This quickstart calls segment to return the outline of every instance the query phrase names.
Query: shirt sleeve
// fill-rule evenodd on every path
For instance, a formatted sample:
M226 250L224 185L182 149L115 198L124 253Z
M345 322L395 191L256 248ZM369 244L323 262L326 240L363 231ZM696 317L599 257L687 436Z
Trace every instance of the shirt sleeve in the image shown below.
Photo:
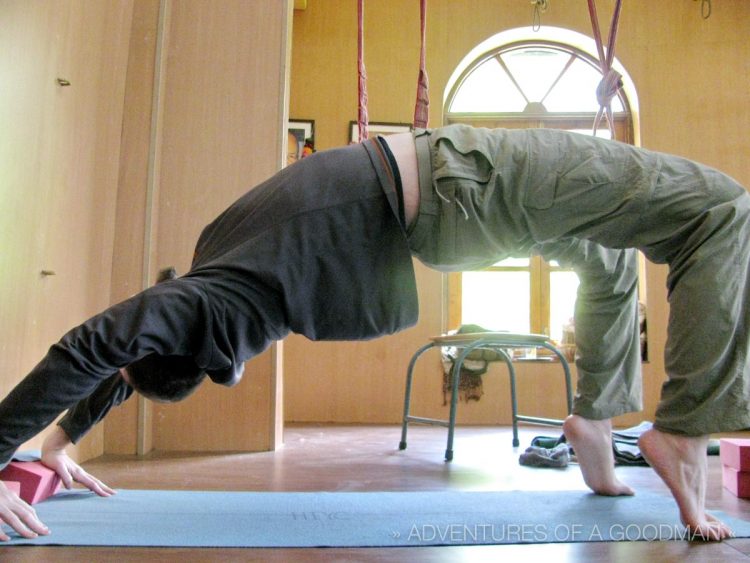
M65 410L73 409L65 419L64 428L71 439L77 439L105 415L111 407L125 399L129 392L116 382L119 369L150 353L186 355L203 353L205 328L209 314L205 294L193 285L176 280L150 288L128 300L113 306L70 331L57 343L53 345L42 360L0 403L0 468L8 463L19 446L49 425Z
M69 409L65 416L57 423L75 445L89 430L103 419L113 407L118 406L132 395L134 389L124 381L118 372L102 382L91 395L78 402L73 408Z

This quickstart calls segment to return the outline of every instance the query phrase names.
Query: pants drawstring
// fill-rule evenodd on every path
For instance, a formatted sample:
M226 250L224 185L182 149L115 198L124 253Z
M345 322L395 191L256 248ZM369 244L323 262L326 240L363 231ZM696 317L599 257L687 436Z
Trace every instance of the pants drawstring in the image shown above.
M434 190L438 197L444 201L449 204L455 203L461 210L464 216L464 220L469 220L469 215L465 207L458 198L454 196L453 201L452 201L441 193L437 185L435 185Z

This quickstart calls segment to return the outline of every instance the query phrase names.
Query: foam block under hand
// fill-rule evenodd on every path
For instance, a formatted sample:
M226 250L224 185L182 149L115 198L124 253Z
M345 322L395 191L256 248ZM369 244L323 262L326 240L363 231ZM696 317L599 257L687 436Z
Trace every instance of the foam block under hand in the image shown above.
M9 482L16 482L20 484L20 498L29 504L33 505L57 493L61 485L61 481L56 472L46 467L40 462L17 462L13 461L0 472L0 479L11 489Z

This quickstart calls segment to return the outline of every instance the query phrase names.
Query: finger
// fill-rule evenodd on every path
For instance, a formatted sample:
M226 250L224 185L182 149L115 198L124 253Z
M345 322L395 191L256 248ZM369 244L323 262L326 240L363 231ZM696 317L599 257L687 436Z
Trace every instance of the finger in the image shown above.
M88 489L100 496L105 497L111 496L117 493L116 491L105 484L98 480L95 479L85 485Z
M98 479L91 475L81 468L78 467L73 475L76 481L90 490L100 496L110 496L115 494L115 490L111 488Z
M36 538L39 535L45 535L49 534L49 529L38 518L35 511L25 503L8 509L1 514L0 518L21 536L28 539ZM6 541L11 538L6 535Z
M69 472L67 468L63 467L59 469L58 468L57 472L61 479L63 486L68 490L72 488L74 479L70 472Z

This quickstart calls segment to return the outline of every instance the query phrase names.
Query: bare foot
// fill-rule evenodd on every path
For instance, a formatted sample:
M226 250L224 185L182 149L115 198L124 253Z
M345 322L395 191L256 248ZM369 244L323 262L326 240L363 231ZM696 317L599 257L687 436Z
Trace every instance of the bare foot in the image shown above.
M713 516L705 512L705 500L707 480L707 453L708 436L686 436L671 434L652 428L641 436L638 443L642 454L651 466L667 485L676 501L680 512L681 521L688 529L691 539L698 539L716 541L731 537L733 533L731 529Z
M615 474L611 432L611 423L610 419L602 420L591 420L578 415L570 415L563 424L563 430L568 442L573 448L582 472L584 481L596 494L610 496L634 495L633 489L618 480Z

